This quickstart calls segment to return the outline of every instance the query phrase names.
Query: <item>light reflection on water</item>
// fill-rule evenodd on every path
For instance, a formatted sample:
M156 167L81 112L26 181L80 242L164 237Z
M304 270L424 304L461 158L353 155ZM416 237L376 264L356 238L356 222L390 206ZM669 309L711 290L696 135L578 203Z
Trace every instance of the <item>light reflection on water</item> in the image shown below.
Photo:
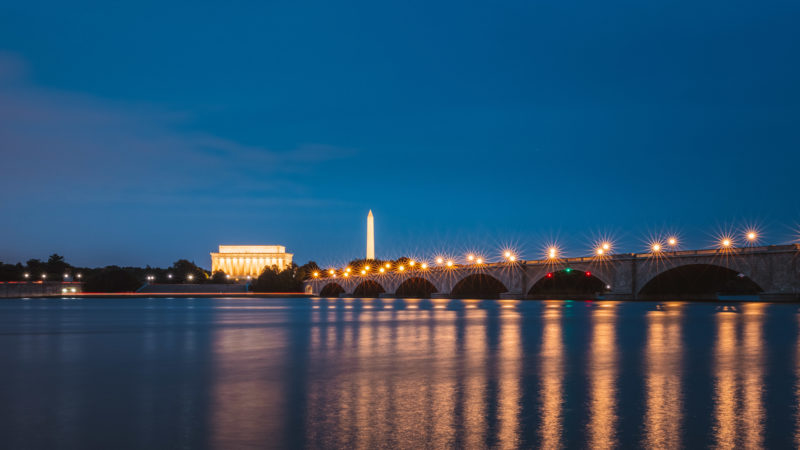
M338 448L437 448L688 447L785 447L800 444L800 346L797 339L800 320L796 305L752 303L540 302L420 299L165 299L157 300L70 300L5 301L0 304L0 399L0 439L4 448L281 447Z
M615 303L608 303L592 310L592 338L590 346L589 367L590 400L589 417L589 447L595 449L615 448L616 444L616 426L617 418L616 403L617 377L616 314Z
M681 448L681 429L683 420L682 385L682 334L683 304L675 302L659 306L657 310L647 312L647 335L645 355L646 377L646 394L645 433L644 446L650 448Z
M562 318L562 302L545 302L545 308L542 314L542 346L539 358L541 369L540 375L541 417L539 424L541 439L540 447L549 449L561 447L562 429L563 375L564 365L561 322Z

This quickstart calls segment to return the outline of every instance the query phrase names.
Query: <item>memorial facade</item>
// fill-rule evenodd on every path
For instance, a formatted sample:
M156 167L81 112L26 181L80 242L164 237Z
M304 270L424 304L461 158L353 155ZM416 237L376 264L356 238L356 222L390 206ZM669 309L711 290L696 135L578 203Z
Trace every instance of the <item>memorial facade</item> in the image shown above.
M211 252L212 268L212 273L221 271L233 278L258 277L265 267L277 266L280 271L291 265L293 254L287 253L284 246L270 245L219 245L219 252Z

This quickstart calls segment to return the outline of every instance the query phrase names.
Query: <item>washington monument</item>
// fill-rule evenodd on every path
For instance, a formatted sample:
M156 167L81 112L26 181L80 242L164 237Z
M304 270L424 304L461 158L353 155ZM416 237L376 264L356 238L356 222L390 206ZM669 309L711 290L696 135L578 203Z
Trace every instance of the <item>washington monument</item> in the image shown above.
M367 221L367 234L366 257L367 260L371 260L375 259L374 234L374 220L372 211L370 210L368 214Z

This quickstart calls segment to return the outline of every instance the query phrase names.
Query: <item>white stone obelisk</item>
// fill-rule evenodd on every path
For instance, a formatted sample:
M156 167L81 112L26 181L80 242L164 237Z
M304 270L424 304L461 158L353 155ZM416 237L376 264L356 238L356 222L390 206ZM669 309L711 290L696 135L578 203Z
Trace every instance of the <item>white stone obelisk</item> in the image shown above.
M366 259L371 260L375 259L374 234L374 220L372 211L370 209L367 219L367 236L366 255Z

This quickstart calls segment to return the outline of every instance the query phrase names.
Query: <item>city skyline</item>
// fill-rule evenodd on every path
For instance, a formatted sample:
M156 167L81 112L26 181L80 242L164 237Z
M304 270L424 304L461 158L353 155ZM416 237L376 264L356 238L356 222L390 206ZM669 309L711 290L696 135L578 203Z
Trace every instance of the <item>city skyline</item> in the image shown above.
M237 8L195 8L147 3L94 7L104 21L59 4L47 5L48 15L30 3L0 6L0 125L2 210L0 260L11 263L58 253L77 265L167 265L180 257L205 262L207 250L220 243L280 242L296 253L296 260L331 264L363 255L364 211L378 212L379 248L383 257L517 247L525 257L535 257L546 243L555 240L571 255L584 254L597 236L610 235L627 251L640 251L652 234L680 232L688 248L709 248L720 231L760 226L766 243L796 243L800 226L800 202L793 188L800 160L798 38L793 25L800 6L790 3L775 6L676 3L669 5L540 5L515 2L494 10L463 4L358 4L352 10L319 3L301 10L290 5L252 5L245 15ZM144 22L149 28L134 41L128 38Z

